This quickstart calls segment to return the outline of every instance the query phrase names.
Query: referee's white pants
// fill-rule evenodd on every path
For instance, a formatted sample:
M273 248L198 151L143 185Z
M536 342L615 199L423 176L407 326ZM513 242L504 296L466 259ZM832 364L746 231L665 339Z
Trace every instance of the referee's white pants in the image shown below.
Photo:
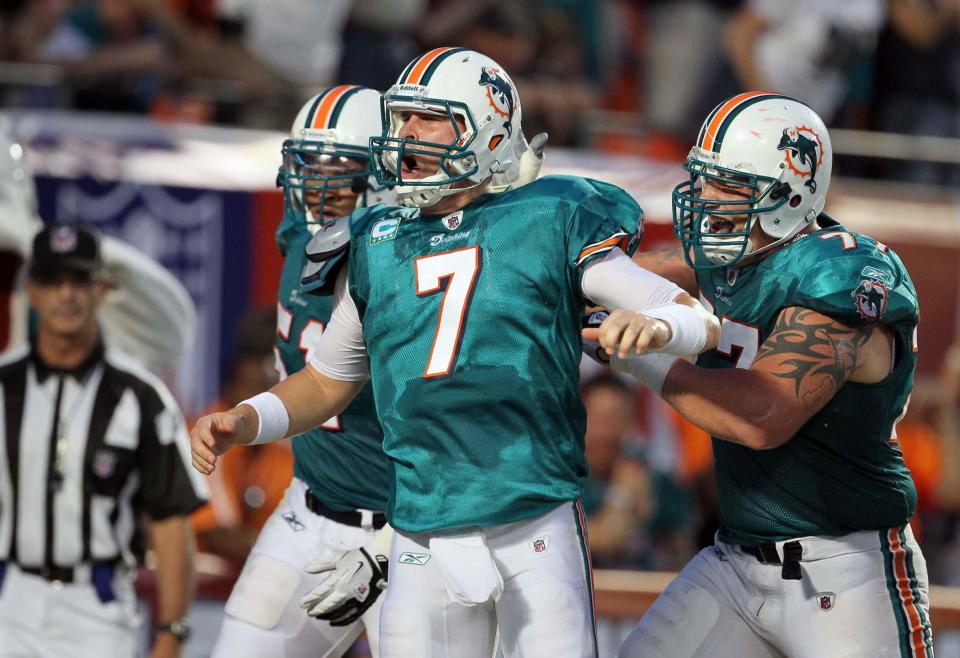
M883 531L859 532L840 537L799 537L802 550L800 580L783 580L780 565L763 563L738 547L719 541L699 553L663 592L625 641L617 656L625 658L933 658L926 564L909 526ZM782 560L784 542L776 542L776 551Z
M316 514L305 507L307 484L294 477L280 503L263 528L227 601L224 620L211 658L337 658L346 653L366 626L373 657L378 657L378 626L383 594L358 622L346 627L333 627L328 622L309 617L299 605L300 599L327 576L307 573L304 568L310 561L335 557L346 551L363 546L372 538L374 531L342 524Z
M455 535L448 533L422 534L396 532L391 551L388 585L380 625L382 658L490 658L494 653L498 630L500 647L505 658L595 658L597 654L592 584L581 505L567 502L540 517ZM478 592L480 599L491 578L502 583L487 600L470 606L454 601L450 590ZM434 540L465 537L474 543L461 553L439 554Z
M119 568L113 578L115 601L101 603L92 583L54 584L39 576L22 572L15 565L8 563L0 592L0 658L136 658L140 618L136 611L136 599L131 579Z

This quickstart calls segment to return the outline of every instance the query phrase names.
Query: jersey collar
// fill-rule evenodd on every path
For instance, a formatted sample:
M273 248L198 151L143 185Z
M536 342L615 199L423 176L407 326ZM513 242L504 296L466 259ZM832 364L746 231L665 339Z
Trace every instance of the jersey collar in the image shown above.
M84 380L87 375L103 358L105 350L102 340L98 339L96 345L84 361L74 368L70 369L57 368L49 365L42 358L37 350L35 340L31 341L30 359L33 364L38 382L42 384L50 375L69 375L79 382Z

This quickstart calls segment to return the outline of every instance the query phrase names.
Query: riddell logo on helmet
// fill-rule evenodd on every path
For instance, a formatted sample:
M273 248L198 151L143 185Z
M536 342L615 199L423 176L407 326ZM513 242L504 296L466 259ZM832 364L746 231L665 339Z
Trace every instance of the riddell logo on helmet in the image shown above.
M407 84L401 84L397 86L397 91L403 93L407 93L413 95L424 95L428 89L426 87L421 85Z
M483 67L478 84L485 86L488 100L495 113L506 119L505 126L508 136L512 134L512 121L515 105L515 98L512 86L501 74L500 70L494 67Z
M805 126L799 126L794 128L785 128L777 148L785 153L786 164L793 172L801 176L809 176L809 180L803 183L812 193L816 192L817 184L815 178L817 171L823 160L823 144L821 138L812 128Z

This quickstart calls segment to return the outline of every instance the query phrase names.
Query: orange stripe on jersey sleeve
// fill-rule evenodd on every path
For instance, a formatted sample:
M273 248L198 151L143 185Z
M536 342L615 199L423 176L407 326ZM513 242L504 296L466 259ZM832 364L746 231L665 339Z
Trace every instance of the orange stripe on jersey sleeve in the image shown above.
M339 99L348 91L356 87L356 85L342 85L333 88L324 97L315 115L311 128L316 129L324 129L328 127L328 123L333 109Z
M618 245L621 240L624 236L620 233L601 242L589 246L585 248L578 254L577 263L581 262L585 258L590 255L599 251L613 247Z
M404 82L410 84L419 84L422 77L428 67L437 57L446 52L452 50L452 47L441 47L433 50L422 56Z
M745 101L758 96L772 93L767 91L758 91L754 92L748 92L735 96L724 103L714 116L704 133L703 143L701 147L706 150L712 150L714 146L716 133L724 121L735 108Z

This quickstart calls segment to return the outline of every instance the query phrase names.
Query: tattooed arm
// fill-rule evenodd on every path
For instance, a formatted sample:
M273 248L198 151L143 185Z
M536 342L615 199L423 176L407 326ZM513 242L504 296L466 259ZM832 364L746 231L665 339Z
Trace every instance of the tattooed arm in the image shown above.
M817 312L799 306L782 310L775 326L749 369L709 370L681 361L671 368L664 384L663 398L688 419L711 434L756 449L773 448L786 442L814 415L821 410L847 381L870 383L881 381L892 369L892 336L883 326L849 326Z
M649 251L637 252L632 259L645 269L671 281L680 287L689 294L696 299L698 294L698 287L694 270L685 262L679 241L668 246Z

